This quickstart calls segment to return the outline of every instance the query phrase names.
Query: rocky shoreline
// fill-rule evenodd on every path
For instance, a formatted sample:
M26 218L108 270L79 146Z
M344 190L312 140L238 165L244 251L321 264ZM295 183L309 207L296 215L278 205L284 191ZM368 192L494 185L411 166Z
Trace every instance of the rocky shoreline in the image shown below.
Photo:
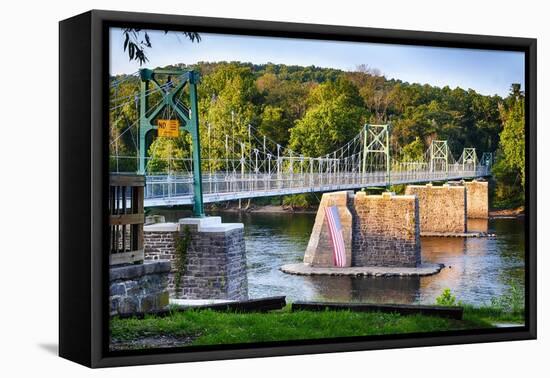
M523 206L521 207L509 209L498 209L490 210L489 213L489 218L501 218L499 219L508 218L520 218L525 216L525 210Z

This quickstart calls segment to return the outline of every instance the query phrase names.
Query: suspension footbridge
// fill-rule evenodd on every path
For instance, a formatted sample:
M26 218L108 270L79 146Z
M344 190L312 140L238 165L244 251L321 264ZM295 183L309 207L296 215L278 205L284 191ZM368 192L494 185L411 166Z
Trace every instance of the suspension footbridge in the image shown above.
M332 152L321 156L305 156L279 144L263 135L252 125L246 125L246 133L238 135L231 133L233 124L221 130L229 130L225 134L211 135L212 124L207 123L203 130L207 133L200 139L196 85L199 76L192 71L141 70L136 80L140 85L135 95L116 97L111 102L111 111L114 112L125 104L135 104L138 115L136 121L127 125L123 132L111 141L110 172L146 174L144 206L194 205L195 215L202 215L202 204L240 199L376 187L387 187L391 185L467 179L489 176L491 172L492 154L485 152L479 157L475 148L464 147L457 160L451 153L448 140L432 140L426 151L412 159L392 158L391 151L400 151L400 147L391 143L391 125L358 125L358 133ZM180 129L191 136L187 156L171 155L159 157L153 150L146 154L147 133L165 127L167 120L174 120L175 135L179 136ZM118 143L125 134L134 142L137 154L129 156L118 153ZM113 82L111 90L116 89L119 82ZM159 100L151 107L151 98Z

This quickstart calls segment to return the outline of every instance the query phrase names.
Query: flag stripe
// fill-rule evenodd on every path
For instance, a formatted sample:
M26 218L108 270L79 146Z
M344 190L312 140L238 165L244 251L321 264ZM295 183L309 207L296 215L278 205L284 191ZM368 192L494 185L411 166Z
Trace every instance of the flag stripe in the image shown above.
M326 214L329 227L329 234L330 236L333 249L333 255L332 253L333 261L333 265L338 266L338 254L339 256L338 245L336 239L335 226L332 214L332 212L329 207L328 209L327 207Z
M336 207L334 207L331 211L331 216L335 225L335 235L336 245L338 246L336 258L337 266L341 266L341 259L342 247L343 238L342 240L341 230L338 213Z
M325 219L327 220L329 232L333 249L333 264L338 267L343 267L346 265L346 261L345 246L343 238L342 226L340 220L337 206L329 206L325 208Z

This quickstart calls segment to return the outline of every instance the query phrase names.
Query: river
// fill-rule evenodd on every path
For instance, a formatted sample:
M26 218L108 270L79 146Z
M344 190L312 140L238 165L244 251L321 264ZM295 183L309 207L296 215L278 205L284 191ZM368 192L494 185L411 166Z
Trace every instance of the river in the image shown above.
M421 244L423 262L443 263L446 267L436 275L424 277L366 277L298 276L283 273L278 269L281 265L302 261L314 222L315 214L294 213L223 213L219 214L224 222L244 222L247 254L249 297L253 298L280 295L285 295L289 301L302 300L384 303L415 303L432 304L444 288L450 288L452 293L462 302L477 305L487 304L494 298L505 294L513 283L523 289L524 277L524 222L520 219L469 220L469 230L485 231L497 235L489 238L446 238L422 237ZM174 210L164 210L167 221L175 221L185 214Z

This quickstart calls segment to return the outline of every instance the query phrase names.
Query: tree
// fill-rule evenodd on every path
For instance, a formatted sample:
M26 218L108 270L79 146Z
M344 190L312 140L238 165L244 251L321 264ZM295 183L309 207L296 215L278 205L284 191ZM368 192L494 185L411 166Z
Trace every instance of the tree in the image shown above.
M523 204L524 197L525 175L525 127L524 96L517 85L513 85L510 94L499 107L503 128L500 134L499 149L497 152L497 160L493 168L493 174L496 180L495 199L496 206L515 206Z
M293 124L291 120L285 117L285 112L283 108L270 105L266 105L262 112L259 130L261 134L274 141L284 146L287 144L289 136L289 131Z
M290 149L310 157L322 156L335 150L353 138L360 130L368 114L360 104L362 102L355 87L348 82L341 81L336 83L328 82L320 85L312 90L308 98L308 109L304 117L298 121L291 130L290 143Z
M525 184L525 126L524 99L520 96L512 105L509 109L502 109L503 115L503 129L500 135L500 146L502 150L502 154L507 166L511 169L516 171L520 175L522 186Z
M234 160L240 159L242 142L246 154L250 153L252 147L249 138L249 128L258 123L259 103L260 99L251 69L234 63L227 63L218 66L210 75L204 77L199 88L199 108L201 122L200 126L202 153L205 160L209 158L216 164L206 167L213 170L226 168L226 158L232 162L231 170L235 164Z
M307 107L306 100L311 89L314 84L309 82L304 83L299 81L280 80L278 76L272 72L267 72L259 77L256 81L256 85L262 98L263 107L260 126L260 132L281 145L286 146L288 143L290 133L289 131L296 121L303 116Z
M424 153L426 149L425 145L419 137L416 137L414 141L406 145L402 148L401 161L406 162L418 162L424 160Z
M357 66L357 72L363 74L363 78L359 79L355 74L355 82L359 84L359 92L367 108L371 113L371 117L370 121L374 123L385 123L388 119L388 108L392 100L391 89L386 79L378 69L369 68L368 66L364 65Z
M147 172L153 174L157 173L184 172L190 169L191 167L190 163L185 160L190 158L190 141L189 134L185 133L176 138L158 137L151 143L149 150L149 157L147 161L146 168Z

